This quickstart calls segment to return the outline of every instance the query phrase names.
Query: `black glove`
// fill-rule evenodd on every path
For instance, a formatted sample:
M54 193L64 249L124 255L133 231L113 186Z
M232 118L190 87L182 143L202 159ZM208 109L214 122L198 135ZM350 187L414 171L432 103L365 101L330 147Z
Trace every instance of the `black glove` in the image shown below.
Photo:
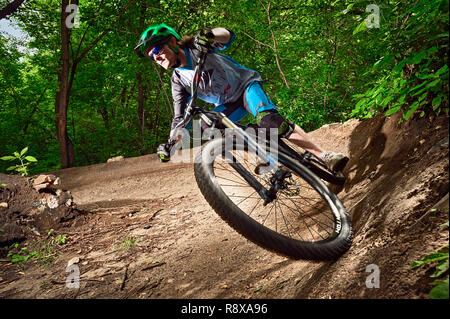
M166 162L170 161L170 151L173 145L174 144L168 143L164 144L162 144L158 146L157 150L157 154L161 162Z
M204 52L209 52L213 50L213 45L215 37L210 28L203 28L196 34L193 41L194 45L199 51Z

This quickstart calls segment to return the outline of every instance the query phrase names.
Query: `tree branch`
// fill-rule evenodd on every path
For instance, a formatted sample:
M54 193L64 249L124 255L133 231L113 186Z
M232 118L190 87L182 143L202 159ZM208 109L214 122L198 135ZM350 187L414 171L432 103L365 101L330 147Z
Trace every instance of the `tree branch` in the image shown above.
M24 1L25 0L15 0L7 5L6 7L1 10L0 11L0 20L11 14L16 11L19 7Z
M280 73L282 77L282 79L287 88L290 89L289 83L288 83L284 73L281 67L281 65L279 59L277 48L277 44L275 35L273 30L271 27L271 17L270 12L271 0L269 0L267 7L263 4L261 0L258 0L261 5L265 10L267 14L269 29L271 33L273 44L272 50L274 51L276 63Z
M123 14L125 13L128 8L136 2L136 0L130 0L130 1L118 15L116 20L112 22L111 26L102 32L102 34L95 39L88 48L84 50L81 54L75 61L77 63L84 58L89 51L107 34L118 21Z

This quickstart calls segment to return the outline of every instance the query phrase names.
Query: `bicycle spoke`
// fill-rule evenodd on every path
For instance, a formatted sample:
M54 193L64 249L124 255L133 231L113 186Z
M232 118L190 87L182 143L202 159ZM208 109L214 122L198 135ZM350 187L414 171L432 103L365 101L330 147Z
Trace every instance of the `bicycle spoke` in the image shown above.
M330 209L326 210L325 201L315 189L290 169L291 176L285 178L285 187L277 191L276 198L267 206L262 205L262 198L230 164L225 155L219 156L214 166L215 175L222 189L234 204L248 215L257 220L264 226L291 238L309 242L327 239L332 234L334 227L334 217ZM234 163L238 163L267 189L272 187L270 179L273 175L273 170L267 166L268 171L262 174L256 173L258 158L255 153L250 153L244 150L234 150L227 153ZM263 169L267 168L263 164Z

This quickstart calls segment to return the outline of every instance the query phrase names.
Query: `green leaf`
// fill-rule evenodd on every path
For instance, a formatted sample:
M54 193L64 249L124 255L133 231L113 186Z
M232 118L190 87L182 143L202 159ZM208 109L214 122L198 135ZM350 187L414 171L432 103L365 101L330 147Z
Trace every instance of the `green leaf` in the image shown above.
M411 266L411 268L416 268L422 265L423 264L425 264L443 260L448 259L448 251L447 253L437 251L439 252L434 252L424 257L419 261L415 261Z
M440 283L430 291L430 298L435 299L449 299L449 278L445 279L447 280L441 281L440 282Z
M435 110L440 106L442 99L442 95L438 95L440 96L435 97L432 102L432 106L433 110Z
M419 64L426 55L427 53L426 51L422 51L408 58L407 61L408 64Z
M432 82L427 84L428 85L424 88L429 88L433 87L438 84L441 80L442 79L437 79L433 81Z
M366 29L367 29L366 22L364 19L358 26L354 29L353 34L354 35Z
M447 255L447 259L439 263L436 267L436 272L431 275L430 277L439 277L443 274L448 271L449 267L449 263L448 254Z
M387 105L394 97L393 95L388 95L387 97L383 99L383 100L380 104L381 106L386 107Z
M385 116L389 116L397 112L401 109L401 105L396 107L395 107L388 110L385 114Z
M420 102L425 99L425 98L428 94L428 92L424 92L419 98L419 102Z
M359 108L360 107L365 103L368 101L366 99L362 99L359 101L358 102L355 106L355 108Z
M420 83L421 84L416 85L411 88L410 88L408 92L412 92L422 87L428 83L429 82L424 81Z
M13 160L17 158L13 156L4 156L0 158L2 160L6 160L4 161L9 160Z
M393 69L394 74L395 73L401 71L404 66L407 63L405 62L407 61L403 60L397 64Z
M403 116L404 119L407 120L409 119L419 106L419 104L417 101L413 103L410 108Z
M24 158L30 162L37 162L37 159L35 157L31 156L27 156Z
M22 149L21 153L20 151L20 156L24 155L28 150L28 147L24 147L26 148Z
M436 71L435 75L437 76L441 75L441 74L446 72L448 69L448 65L445 65L442 67L437 71Z

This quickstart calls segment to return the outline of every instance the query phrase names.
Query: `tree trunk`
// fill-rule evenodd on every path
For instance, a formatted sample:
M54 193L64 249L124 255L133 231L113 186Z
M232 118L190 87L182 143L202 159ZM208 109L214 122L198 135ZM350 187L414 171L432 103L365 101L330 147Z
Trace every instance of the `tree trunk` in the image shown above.
M65 168L72 167L74 162L73 146L67 134L67 114L69 98L69 87L70 65L69 45L70 39L70 32L66 25L66 19L68 15L65 10L69 4L69 0L62 0L61 9L61 51L60 68L58 75L59 88L56 94L55 104L56 126L57 137L58 139L60 151L60 160L61 168Z
M137 72L136 75L138 90L138 109L137 111L139 126L141 130L141 134L143 134L144 130L144 90L142 82L142 74L139 72Z
M56 94L55 103L56 125L57 136L60 148L60 158L61 168L65 168L72 167L74 163L74 156L73 145L68 136L67 131L67 114L69 102L70 92L78 63L84 58L87 54L111 29L129 7L137 1L131 0L129 2L107 29L99 36L76 58L72 56L73 63L71 66L71 59L69 50L70 38L70 31L66 24L66 20L68 16L66 9L69 4L69 0L62 0L61 7L61 65L58 74L59 89ZM78 6L79 0L71 0L70 3ZM81 46L81 41L79 45Z

